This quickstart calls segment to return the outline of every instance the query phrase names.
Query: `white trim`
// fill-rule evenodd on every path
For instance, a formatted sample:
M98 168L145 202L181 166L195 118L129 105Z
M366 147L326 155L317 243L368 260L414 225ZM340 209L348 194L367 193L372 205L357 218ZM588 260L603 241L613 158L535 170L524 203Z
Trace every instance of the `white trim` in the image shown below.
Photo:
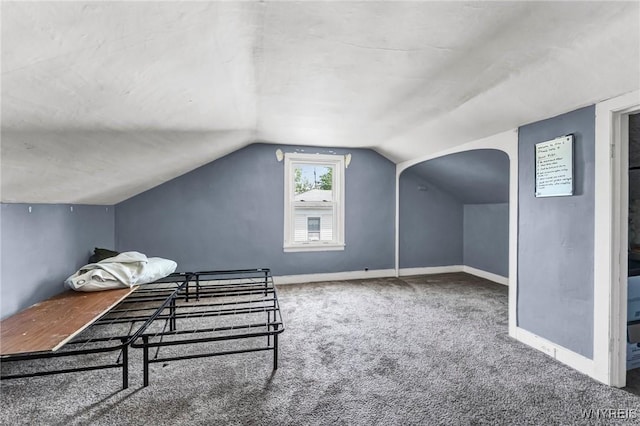
M389 269L362 271L351 271L332 273L306 274L281 276L274 277L275 284L285 284L328 281L336 281L373 278L383 278L401 276L430 275L448 273L465 272L501 284L508 285L508 278L475 268L463 265L451 265L447 266L429 267L403 268L398 270L398 276L395 269Z
M508 277L501 276L493 273L465 265L452 265L448 266L428 267L404 268L399 269L398 276L427 275L449 273L463 272L501 284L505 285L509 285L509 281Z
M332 273L306 274L282 276L277 276L273 277L274 283L277 285L293 284L328 281L338 281L362 279L373 278L380 278L395 277L395 269L385 269L381 270L357 271L352 271Z
M611 238L613 251L610 253L612 261L612 277L610 285L611 303L610 339L611 343L609 359L610 383L622 387L626 384L627 326L628 272L628 245L629 195L628 168L629 162L628 115L613 114L614 134L612 152L614 156L612 160L612 203L613 221L610 228L612 233ZM594 352L596 346L594 337Z
M283 248L283 252L304 252L327 251L345 251L345 244L309 244L308 246L302 245L297 245L287 246Z
M496 274L465 265L464 264L461 271L469 274L492 281L499 284L505 285L509 286L509 278Z
M624 179L621 174L622 164L626 159L620 136L620 116L640 107L640 90L617 97L596 104L595 133L594 257L594 308L593 377L601 382L614 386L623 387L626 382L626 280L624 280L626 265L621 265L626 247L621 247L625 240L621 234L626 228L626 220L622 219L621 201L623 196Z
M582 373L593 376L594 365L594 361L579 354L521 328L516 327L515 334L515 339L546 354L564 364Z
M427 267L406 268L398 269L398 276L428 275L437 274L448 273L463 272L463 265L451 265L449 266Z
M518 190L519 186L518 181L519 153L518 132L516 129L511 135L511 145L505 148L510 160L509 219L509 274L508 283L509 287L508 296L508 321L509 335L514 337L517 327L517 307L518 265L518 224L519 194Z

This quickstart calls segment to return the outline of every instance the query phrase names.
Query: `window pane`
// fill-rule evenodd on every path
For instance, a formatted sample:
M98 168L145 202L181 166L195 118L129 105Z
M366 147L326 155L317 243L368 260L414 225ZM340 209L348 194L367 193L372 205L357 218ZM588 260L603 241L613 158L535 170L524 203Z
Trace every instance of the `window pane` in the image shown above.
M320 232L320 224L321 218L319 217L308 217L307 220L308 224L307 225L309 232Z
M333 166L321 164L296 164L294 170L294 201L320 202L325 201L333 201Z
M333 241L334 232L333 227L333 205L326 207L296 207L294 213L295 221L294 242L325 241Z

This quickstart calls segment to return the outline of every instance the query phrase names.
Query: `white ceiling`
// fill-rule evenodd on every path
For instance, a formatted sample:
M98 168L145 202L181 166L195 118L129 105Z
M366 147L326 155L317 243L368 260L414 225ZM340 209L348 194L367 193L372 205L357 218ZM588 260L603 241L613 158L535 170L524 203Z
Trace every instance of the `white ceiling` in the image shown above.
M2 2L2 201L113 204L256 141L302 145L373 148L396 163L514 128L640 88L640 2L283 2Z

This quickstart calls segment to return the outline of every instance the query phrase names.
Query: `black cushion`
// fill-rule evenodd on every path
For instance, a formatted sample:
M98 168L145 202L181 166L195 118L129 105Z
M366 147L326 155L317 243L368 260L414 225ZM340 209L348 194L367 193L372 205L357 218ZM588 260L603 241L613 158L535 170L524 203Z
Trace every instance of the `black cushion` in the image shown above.
M118 256L119 252L107 249L101 248L96 248L94 249L94 253L89 259L89 263L96 263L100 261L108 258Z

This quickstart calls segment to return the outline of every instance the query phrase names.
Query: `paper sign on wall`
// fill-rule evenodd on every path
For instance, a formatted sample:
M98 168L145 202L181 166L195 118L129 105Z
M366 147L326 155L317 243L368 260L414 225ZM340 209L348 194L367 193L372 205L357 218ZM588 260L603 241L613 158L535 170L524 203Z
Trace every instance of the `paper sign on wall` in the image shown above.
M535 197L541 197L568 196L573 195L573 135L567 135L548 141L535 144Z

